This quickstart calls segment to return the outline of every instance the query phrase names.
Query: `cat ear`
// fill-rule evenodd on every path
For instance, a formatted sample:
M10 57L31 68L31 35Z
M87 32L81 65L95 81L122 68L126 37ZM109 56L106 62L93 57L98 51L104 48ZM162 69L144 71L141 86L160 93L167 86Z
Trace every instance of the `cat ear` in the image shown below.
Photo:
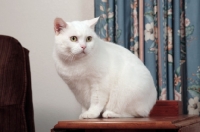
M55 18L54 23L54 30L56 34L56 35L60 34L61 31L65 28L66 28L67 24L63 19L59 18Z
M88 20L88 24L93 30L100 17L96 17L98 18L94 18L90 20Z

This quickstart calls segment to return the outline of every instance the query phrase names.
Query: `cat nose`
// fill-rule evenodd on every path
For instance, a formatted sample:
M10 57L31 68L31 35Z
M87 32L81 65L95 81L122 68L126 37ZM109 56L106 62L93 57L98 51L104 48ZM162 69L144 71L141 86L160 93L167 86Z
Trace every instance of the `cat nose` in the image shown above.
M86 45L82 44L84 45L81 45L81 48L84 49L86 48Z

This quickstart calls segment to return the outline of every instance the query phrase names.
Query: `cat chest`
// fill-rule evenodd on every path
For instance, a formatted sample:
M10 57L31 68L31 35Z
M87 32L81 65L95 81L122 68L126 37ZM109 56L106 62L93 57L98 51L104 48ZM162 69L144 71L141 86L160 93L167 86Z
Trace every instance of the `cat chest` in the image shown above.
M98 77L97 74L98 71L96 71L89 67L85 67L81 66L83 67L80 66L68 67L67 66L65 67L58 66L57 69L58 74L65 80L71 80L75 81L80 80L86 81L87 80L91 80L91 78L94 79L97 77Z

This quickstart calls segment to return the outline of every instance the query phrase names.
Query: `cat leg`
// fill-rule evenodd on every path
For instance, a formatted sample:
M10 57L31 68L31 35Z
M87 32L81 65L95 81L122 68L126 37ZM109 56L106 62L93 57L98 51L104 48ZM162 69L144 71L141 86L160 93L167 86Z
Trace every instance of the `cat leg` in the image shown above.
M90 107L90 109L89 110L82 113L79 117L79 119L85 119L98 118L100 115L100 107L98 106L94 107Z
M86 112L88 110L86 108L82 106L82 113Z
M82 108L82 113L85 113L87 110L83 105ZM82 118L80 114L79 119L83 119Z
M104 108L107 101L108 95L104 92L100 91L98 86L93 86L92 90L91 91L91 95L90 106L88 110L82 113L79 117L79 119L97 118L101 115L100 114Z
M106 106L105 111L102 116L105 118L111 118L128 117L133 117L133 115L127 112L127 106L129 102L131 95L132 97L131 92L129 88L125 89L122 89L122 88L127 85L123 85L123 82L126 82L124 81L121 82L122 78L120 81L119 80L117 86L113 86L112 90L111 90L108 102Z

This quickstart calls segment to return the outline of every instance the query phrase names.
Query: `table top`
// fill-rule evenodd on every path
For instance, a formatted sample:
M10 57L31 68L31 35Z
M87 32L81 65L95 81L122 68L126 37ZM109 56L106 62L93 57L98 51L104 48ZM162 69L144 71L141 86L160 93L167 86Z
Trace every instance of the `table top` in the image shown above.
M102 118L94 119L85 119L77 120L59 121L54 127L54 129L178 129L182 127L190 125L195 123L200 122L200 117L198 116L180 115L178 116L157 116L146 118L114 118L106 119Z

